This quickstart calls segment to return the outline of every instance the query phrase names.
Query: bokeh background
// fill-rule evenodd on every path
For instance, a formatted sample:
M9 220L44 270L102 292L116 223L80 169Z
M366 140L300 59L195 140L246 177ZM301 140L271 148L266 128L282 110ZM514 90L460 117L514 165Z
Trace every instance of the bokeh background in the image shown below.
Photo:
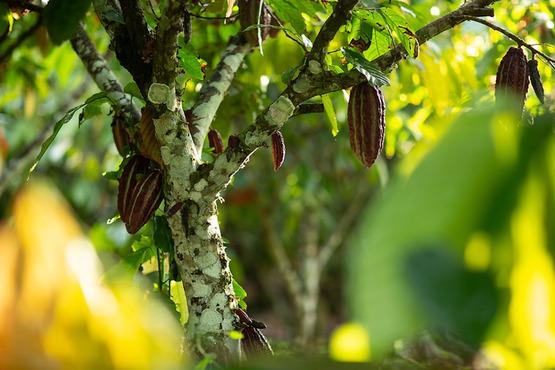
M346 120L346 92L331 93L336 122L324 113L293 117L283 129L287 151L284 166L274 174L269 150L260 150L235 178L220 207L222 228L236 281L245 291L249 314L269 326L265 332L279 356L294 357L319 354L335 360L373 361L392 368L474 368L555 369L555 145L553 105L553 69L540 61L539 67L547 97L543 107L530 89L522 122L507 105L494 105L493 92L497 63L513 42L479 24L465 23L421 46L419 58L404 60L389 76L392 85L382 88L387 102L386 140L383 155L371 169L362 168L350 150ZM92 104L65 125L28 180L29 172L39 147L64 113L98 91L68 43L54 48L42 25L27 42L0 61L0 214L0 282L0 369L18 364L26 368L172 368L184 366L188 355L180 355L180 323L187 319L183 295L172 271L168 242L158 231L164 221L161 215L132 237L116 217L117 182L112 176L122 161L112 141L110 107ZM246 127L285 86L282 80L302 59L302 49L282 33L248 57L214 122L223 138ZM495 5L495 22L552 55L555 1L501 1ZM194 22L191 46L210 67L214 65L228 37L238 31L238 24L223 24L220 19ZM412 30L457 7L459 2L415 0L397 6ZM85 28L131 94L137 90L108 48L108 38L91 11L86 19ZM14 36L33 25L35 14L12 14ZM183 79L185 109L192 105L200 79ZM205 15L222 14L223 2L213 1ZM331 51L347 44L346 33L332 42ZM10 43L0 42L0 56L5 53ZM315 31L307 18L307 33Z

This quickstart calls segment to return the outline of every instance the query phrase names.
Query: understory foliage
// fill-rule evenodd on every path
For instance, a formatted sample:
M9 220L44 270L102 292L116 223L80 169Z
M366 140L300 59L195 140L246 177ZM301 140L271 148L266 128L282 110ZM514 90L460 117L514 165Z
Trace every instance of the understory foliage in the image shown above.
M254 0L3 0L0 4L0 281L0 368L316 368L349 367L331 361L368 362L368 368L417 369L547 369L555 367L555 124L553 93L555 1L472 0L435 2L426 0ZM369 83L385 110L384 143L373 147L379 157L365 160L360 147L353 151L348 118L351 87ZM512 46L538 67L520 112L518 101L495 96L496 74L501 59ZM145 163L135 178L122 174L136 162ZM140 189L121 184L123 178L141 184Z

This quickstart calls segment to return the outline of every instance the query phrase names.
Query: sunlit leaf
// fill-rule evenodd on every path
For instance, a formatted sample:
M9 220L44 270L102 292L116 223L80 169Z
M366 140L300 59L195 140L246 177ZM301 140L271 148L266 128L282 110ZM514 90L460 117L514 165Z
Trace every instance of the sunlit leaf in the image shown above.
M330 123L332 136L334 136L334 137L338 134L339 130L336 115L331 98L327 95L323 95L321 96L324 109L324 110L328 119Z

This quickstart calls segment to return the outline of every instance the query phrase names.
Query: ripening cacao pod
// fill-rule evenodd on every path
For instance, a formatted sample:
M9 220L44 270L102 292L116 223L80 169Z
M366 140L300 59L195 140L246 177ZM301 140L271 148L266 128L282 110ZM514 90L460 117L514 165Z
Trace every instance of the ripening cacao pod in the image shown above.
M497 100L511 98L516 99L519 105L519 111L522 111L526 97L529 83L529 79L527 61L523 51L519 48L511 47L502 59L499 65L496 76L495 95Z
M544 93L543 84L538 69L538 61L534 59L528 61L529 78L534 91L536 95L542 104L544 103Z
M147 108L142 108L142 114L141 119L139 127L139 134L140 138L138 147L141 154L146 157L156 162L161 166L163 165L159 144L156 138L154 125L152 112Z
M116 114L113 119L111 125L114 142L117 149L120 155L124 156L129 149L131 142L130 136L127 130L126 124L122 115Z
M241 340L241 347L247 358L263 355L273 355L272 349L266 338L259 329L267 328L264 324L251 319L242 309L233 310L239 319L239 323L243 337Z
M128 203L128 219L125 223L127 231L131 234L135 233L148 222L158 208L163 198L163 194L162 190L163 184L163 174L159 169L149 170L149 172L138 180L131 194L131 198Z
M370 167L378 157L383 147L384 142L385 124L385 114L386 110L385 101L382 92L377 88L365 82L355 86L351 89L348 106L348 122L351 148L356 155L366 167Z
M263 3L263 0L238 0L239 14L239 18L241 29L244 29L251 26L258 26L243 33L250 45L255 47L259 45L258 32L260 26L260 31L261 39L263 42L269 34L269 26L271 23L271 15L267 8L266 4ZM260 5L262 7L259 20Z
M286 153L285 146L283 136L280 131L276 131L271 135L272 149L272 155L274 171L277 171L282 165L284 161L285 157L285 151Z
M153 162L139 155L134 155L126 164L123 170L119 181L118 194L118 210L128 232L132 234L137 232L144 224L146 224L160 204L163 197L162 191L163 181L163 176L161 171L153 166Z
M218 131L214 129L211 129L208 133L209 146L213 149L215 154L218 154L224 152L223 141Z

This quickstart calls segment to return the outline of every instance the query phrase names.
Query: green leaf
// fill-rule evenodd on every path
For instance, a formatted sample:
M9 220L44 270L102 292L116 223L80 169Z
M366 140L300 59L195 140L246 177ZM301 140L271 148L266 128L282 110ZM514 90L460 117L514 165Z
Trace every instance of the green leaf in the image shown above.
M153 220L154 220L154 233L153 237L155 246L164 252L172 253L173 249L173 241L170 228L166 218L161 216L155 216Z
M247 297L247 293L241 285L234 279L233 278L233 283L234 293L238 300L239 305L242 309L246 309L247 307L246 302L243 300Z
M375 86L389 85L390 83L388 78L377 66L366 59L359 53L351 49L347 48L342 48L342 51L346 58L349 63L353 64L358 71L365 75L369 83Z
M183 326L187 323L188 319L188 311L187 300L183 286L183 282L181 281L177 282L172 280L170 284L170 299L174 302L176 310L180 315L180 322Z
M64 41L72 37L76 30L79 23L85 15L90 5L90 0L50 0L44 9L43 15L45 24L51 39L54 44L60 44Z
M335 137L338 133L339 132L337 119L336 116L332 101L329 95L326 94L321 96L325 112L328 119L330 123L332 136Z
M69 110L54 126L52 134L41 144L41 148L37 156L31 166L29 171L29 175L33 172L39 162L47 151L59 132L63 126L71 120L76 112L89 104L101 99L107 99L106 94L104 93L97 93L87 99L84 103L77 106Z
M179 45L178 58L180 62L180 65L185 71L189 77L202 80L204 77L204 75L201 68L201 64L197 56L195 49L189 44L184 44L182 36L179 41Z
M143 101L144 101L144 99L136 82L132 81L131 80L124 88L124 92Z
M268 5L272 8L273 12L286 24L290 24L293 28L299 35L304 33L305 28L305 24L304 19L298 6L297 7L297 2L293 2L288 0L267 0Z

